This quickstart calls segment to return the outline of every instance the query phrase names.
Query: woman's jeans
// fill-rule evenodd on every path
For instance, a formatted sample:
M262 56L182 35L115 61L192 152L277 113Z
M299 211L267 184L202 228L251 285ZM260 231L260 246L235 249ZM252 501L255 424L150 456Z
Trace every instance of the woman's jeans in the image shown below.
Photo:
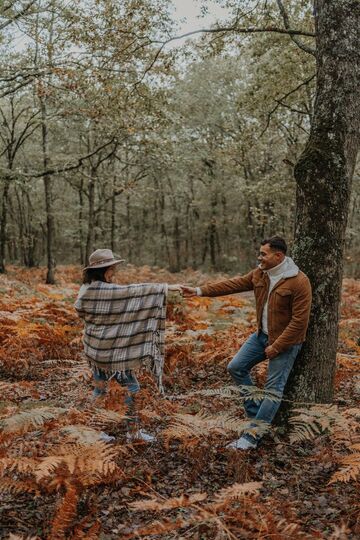
M262 400L245 399L244 406L247 416L251 419L269 424L271 424L279 408L286 383L297 356L303 344L296 344L274 358L269 360L268 370L266 383L264 388L265 392L265 396ZM250 390L255 387L251 377L250 372L253 367L266 359L265 353L265 349L268 345L268 336L261 331L258 333L256 332L249 337L228 365L227 369L237 385L248 386ZM246 434L246 438L254 442L254 438ZM244 389L244 395L246 395L246 389ZM261 439L257 436L255 440ZM270 397L266 397L267 392Z
M136 421L137 419L135 409L135 404L134 395L139 391L140 387L139 383L134 373L128 370L123 373L117 373L114 375L109 375L101 370L93 370L93 375L95 382L95 386L93 392L93 397L96 398L106 394L107 381L113 378L122 386L127 386L128 393L124 400L127 407L127 416L129 417L129 421Z

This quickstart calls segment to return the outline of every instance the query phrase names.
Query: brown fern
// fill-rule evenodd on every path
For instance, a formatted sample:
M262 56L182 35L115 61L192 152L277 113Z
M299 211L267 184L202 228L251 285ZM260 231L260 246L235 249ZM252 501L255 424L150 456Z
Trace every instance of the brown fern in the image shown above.
M220 433L224 434L230 432L234 432L240 434L244 432L253 433L263 434L268 430L268 425L262 422L256 421L256 428L253 427L254 421L242 421L238 418L225 413L214 416L202 412L196 415L184 414L175 414L170 427L163 431L163 435L165 439L169 439L198 438L207 436L213 433Z
M40 407L20 412L1 420L0 425L5 433L12 432L23 433L35 427L41 426L46 422L66 413L67 409L56 407Z
M250 482L246 483L241 483L243 484L236 483L226 488L224 488L216 494L215 499L216 503L221 503L228 502L232 500L238 500L242 498L247 495L257 495L262 486L262 482Z
M146 499L134 502L129 504L132 509L138 511L151 511L160 512L166 510L172 510L176 508L182 508L190 506L196 503L204 501L207 497L207 493L198 493L191 495L181 495L183 496L167 499L161 498Z
M339 412L337 405L316 405L306 409L304 408L294 410L295 414L289 421L292 426L292 430L290 434L290 442L296 442L304 440L310 440L323 434L336 433L337 440L351 442L350 436L360 427L356 417L359 413L359 409L352 409L348 411Z
M77 512L77 506L79 499L79 493L77 488L73 485L69 483L65 494L55 514L51 524L51 531L49 536L49 540L65 540L68 538L67 531L74 523Z
M31 493L38 495L40 494L40 491L34 482L28 481L23 481L10 479L6 478L2 478L0 481L0 493L10 493L14 495L16 494Z
M329 483L334 483L338 481L347 483L352 480L357 480L360 475L360 443L353 445L349 448L352 452L351 454L341 458L340 462L341 466L342 466L340 470L334 473Z

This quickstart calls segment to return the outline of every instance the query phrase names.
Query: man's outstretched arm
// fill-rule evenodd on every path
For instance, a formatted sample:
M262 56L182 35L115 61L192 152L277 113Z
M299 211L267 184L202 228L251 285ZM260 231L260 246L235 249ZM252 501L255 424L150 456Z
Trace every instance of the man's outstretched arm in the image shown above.
M244 276L240 276L225 280L222 280L218 282L206 284L201 287L191 287L184 285L181 286L183 296L185 297L202 296L213 297L226 295L253 290L253 283L252 279L253 275L253 270Z

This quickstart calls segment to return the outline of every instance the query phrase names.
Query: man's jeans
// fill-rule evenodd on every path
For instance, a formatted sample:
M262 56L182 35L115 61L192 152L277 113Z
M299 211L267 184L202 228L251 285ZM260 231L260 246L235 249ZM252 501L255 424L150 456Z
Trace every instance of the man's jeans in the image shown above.
M269 361L267 378L264 390L272 396L279 398L275 400L266 397L260 401L255 401L251 399L245 399L244 406L247 415L250 419L271 424L279 408L287 380L297 356L303 344L296 344ZM256 332L249 337L232 360L228 365L228 370L237 385L250 386L249 390L255 387L250 375L250 370L259 363L265 360L265 349L268 345L268 336L260 330L259 334ZM253 443L255 439L249 435L244 436ZM261 438L256 437L255 442Z
M135 406L134 395L140 390L140 386L135 374L130 371L125 371L125 373L117 373L111 377L102 370L97 371L93 369L93 375L95 382L95 386L93 392L93 397L96 398L105 395L107 382L112 378L122 386L126 386L129 394L126 396L124 401L127 406L127 415L131 421L136 421L137 419L135 411Z

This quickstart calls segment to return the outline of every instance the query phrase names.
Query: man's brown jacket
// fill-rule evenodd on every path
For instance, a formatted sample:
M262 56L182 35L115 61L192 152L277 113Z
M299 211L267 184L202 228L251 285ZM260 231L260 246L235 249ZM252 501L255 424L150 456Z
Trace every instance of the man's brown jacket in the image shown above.
M214 297L254 290L256 305L257 324L259 331L261 328L262 314L265 303L268 298L268 327L269 344L276 354L283 352L293 345L301 343L305 340L310 313L312 295L310 282L306 275L298 269L289 277L284 276L274 287L268 297L270 281L268 275L258 267L245 275L202 286L201 291L202 296Z

